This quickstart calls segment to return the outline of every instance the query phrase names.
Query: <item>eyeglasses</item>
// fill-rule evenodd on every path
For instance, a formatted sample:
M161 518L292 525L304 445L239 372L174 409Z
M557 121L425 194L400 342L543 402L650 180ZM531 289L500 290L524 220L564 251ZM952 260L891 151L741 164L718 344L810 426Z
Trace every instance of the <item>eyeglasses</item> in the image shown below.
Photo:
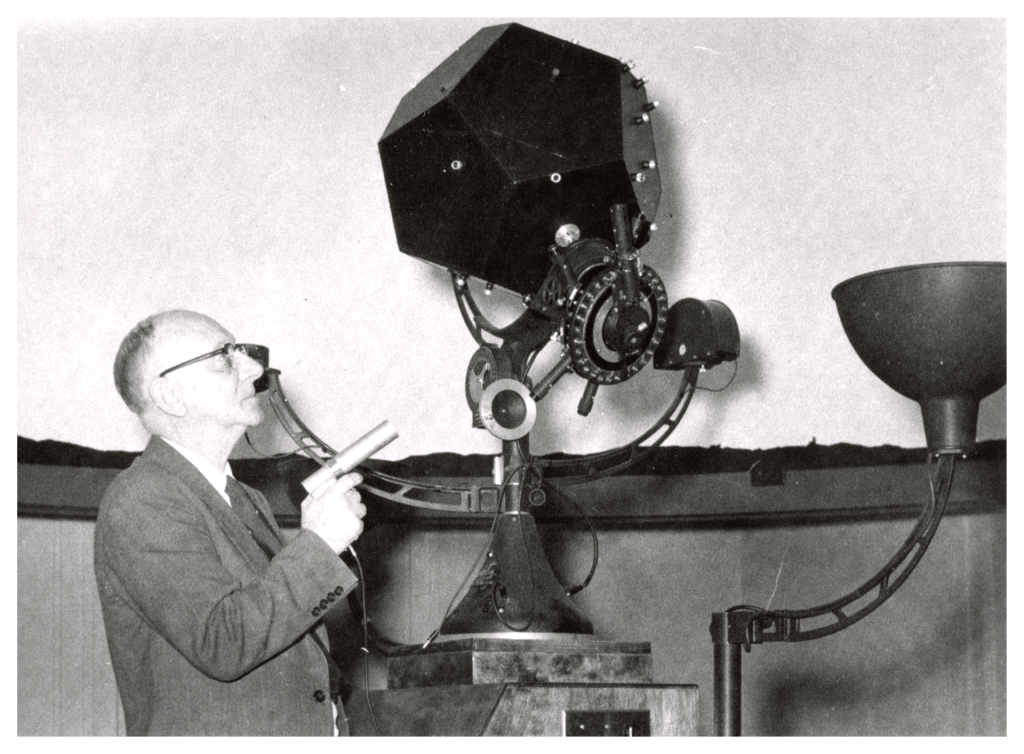
M242 343L227 343L222 347L169 368L160 373L158 377L163 377L174 371L199 362L219 356L227 358L232 369L237 369L236 354L242 353L261 364L265 371L269 366L269 349L264 346Z

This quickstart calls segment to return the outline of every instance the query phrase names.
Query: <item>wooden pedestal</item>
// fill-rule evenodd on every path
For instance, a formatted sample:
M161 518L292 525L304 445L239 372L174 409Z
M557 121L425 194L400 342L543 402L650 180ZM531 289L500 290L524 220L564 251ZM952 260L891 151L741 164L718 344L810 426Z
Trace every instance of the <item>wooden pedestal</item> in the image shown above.
M388 659L388 690L369 692L372 717L364 694L357 692L345 705L352 736L696 736L698 687L691 685L651 684L652 667L649 643L604 642L588 637L560 636L548 639L466 638L440 641L421 652Z
M413 688L370 692L370 700L381 736L665 736L691 736L697 734L698 690L694 685L530 683L504 683ZM346 705L351 736L377 736L364 696L357 693Z

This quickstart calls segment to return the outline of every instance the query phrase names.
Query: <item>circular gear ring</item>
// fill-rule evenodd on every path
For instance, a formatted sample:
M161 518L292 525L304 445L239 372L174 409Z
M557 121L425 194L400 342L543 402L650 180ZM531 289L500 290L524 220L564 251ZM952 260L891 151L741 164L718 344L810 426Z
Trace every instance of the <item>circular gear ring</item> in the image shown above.
M575 372L589 381L598 384L615 384L625 381L639 372L652 357L665 330L668 306L667 294L661 280L651 268L645 267L640 278L640 303L651 319L645 335L637 348L627 353L621 352L607 342L603 334L605 322L616 307L616 296L621 273L615 269L607 269L584 286L582 293L571 314L567 329L567 340Z

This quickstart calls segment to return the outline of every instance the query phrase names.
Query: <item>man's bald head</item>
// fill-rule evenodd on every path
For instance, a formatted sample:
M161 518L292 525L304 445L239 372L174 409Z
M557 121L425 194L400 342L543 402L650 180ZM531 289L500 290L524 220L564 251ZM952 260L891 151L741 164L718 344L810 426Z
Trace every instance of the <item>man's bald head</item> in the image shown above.
M114 380L116 389L128 407L135 413L141 416L150 404L147 385L157 374L156 368L161 365L159 357L161 351L173 347L173 343L201 329L212 328L223 330L215 320L195 312L183 310L172 310L153 315L139 322L124 338L115 357L114 368Z

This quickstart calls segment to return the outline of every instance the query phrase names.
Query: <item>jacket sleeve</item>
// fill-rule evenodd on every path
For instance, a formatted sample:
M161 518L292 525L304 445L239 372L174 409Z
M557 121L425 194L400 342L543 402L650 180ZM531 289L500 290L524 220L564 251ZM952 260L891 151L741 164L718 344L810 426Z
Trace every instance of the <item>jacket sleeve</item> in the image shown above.
M321 614L355 587L356 577L322 539L313 533L302 529L262 571L240 576L242 557L230 569L223 558L235 556L231 543L181 481L169 474L128 484L113 483L97 526L97 564L111 575L110 585L147 624L204 674L222 681L233 681L295 643L318 621Z

